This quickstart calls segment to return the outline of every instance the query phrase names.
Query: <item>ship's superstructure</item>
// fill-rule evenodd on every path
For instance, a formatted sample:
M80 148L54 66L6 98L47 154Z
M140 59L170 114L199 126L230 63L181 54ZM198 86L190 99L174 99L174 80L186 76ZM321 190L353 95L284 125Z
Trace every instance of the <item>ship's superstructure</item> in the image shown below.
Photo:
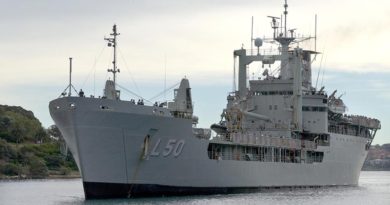
M316 51L306 50L296 45L300 42L311 38L297 38L292 30L287 30L287 1L284 13L284 26L279 26L279 17L271 17L274 33L271 39L253 39L257 50L246 50L242 48L233 52L238 61L238 89L227 95L227 105L221 116L221 121L208 128L197 128L198 118L193 115L193 106L190 87L188 79L183 79L174 93L173 102L145 105L142 98L137 103L120 99L120 92L116 88L116 74L119 70L116 65L117 29L115 24L110 38L105 38L114 49L113 68L108 71L113 73L113 79L106 82L104 96L100 98L87 97L83 94L77 97L64 96L50 102L50 113L63 135L76 161L82 175L86 198L126 197L226 193L256 191L263 188L327 186L342 185L356 185L368 149L380 125L378 120L366 117L346 114L346 106L341 98L336 96L336 90L329 97L323 89L318 89L312 85L312 69L313 55L320 54ZM279 74L272 74L269 69L264 69L261 78L248 80L247 67L254 62L260 62L263 66L272 67L278 66ZM262 50L263 43L275 42L280 46L276 51ZM212 138L212 130L215 134Z

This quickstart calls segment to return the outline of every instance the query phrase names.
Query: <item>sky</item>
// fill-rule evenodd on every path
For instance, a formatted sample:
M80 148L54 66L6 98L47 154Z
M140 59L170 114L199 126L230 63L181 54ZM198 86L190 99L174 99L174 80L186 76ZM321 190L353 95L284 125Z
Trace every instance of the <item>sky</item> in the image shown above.
M112 51L103 39L111 33L112 25L116 23L121 34L118 38L118 66L121 70L118 79L118 84L148 99L180 81L184 77L189 78L192 89L195 113L200 119L199 127L208 127L212 123L219 121L222 110L226 104L226 95L232 91L233 71L233 49L250 48L250 39L251 17L254 16L254 35L262 38L272 36L268 15L281 16L284 1L246 0L141 0L120 0L116 1L88 0L79 1L41 0L32 1L24 0L16 1L0 0L1 5L0 10L0 104L18 105L32 111L46 128L53 124L48 111L48 103L59 96L68 85L68 58L73 56L73 84L78 89L83 89L87 95L101 96L105 81L110 75L105 71L110 67ZM330 93L337 89L347 105L349 114L358 114L380 119L383 127L377 134L373 144L390 143L390 60L388 53L390 30L390 2L383 0L359 1L353 0L289 0L288 28L297 28L297 35L314 36L314 15L318 15L317 49L320 53L313 65L313 81L322 86ZM264 70L257 65L250 67L250 73L256 76ZM174 93L170 92L158 100L172 99ZM122 99L135 98L122 90ZM314 50L314 42L300 45ZM320 76L317 81L317 73L320 69Z

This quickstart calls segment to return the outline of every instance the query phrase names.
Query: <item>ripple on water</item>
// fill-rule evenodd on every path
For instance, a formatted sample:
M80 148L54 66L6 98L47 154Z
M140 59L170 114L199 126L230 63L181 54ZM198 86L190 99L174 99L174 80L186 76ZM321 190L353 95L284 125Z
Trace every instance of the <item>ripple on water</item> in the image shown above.
M132 199L98 200L84 200L82 184L80 179L61 180L35 180L13 181L4 181L0 182L0 204L3 205L37 204L42 205L48 204L69 205L121 205L140 204L149 205L160 204L187 204L194 205L209 204L224 205L235 204L290 205L294 204L305 205L319 205L323 204L330 205L346 204L367 205L371 204L380 205L390 205L390 172L362 172L360 178L359 186L351 187L338 187L309 189L283 190L244 194L219 195L203 196L175 197L150 198Z

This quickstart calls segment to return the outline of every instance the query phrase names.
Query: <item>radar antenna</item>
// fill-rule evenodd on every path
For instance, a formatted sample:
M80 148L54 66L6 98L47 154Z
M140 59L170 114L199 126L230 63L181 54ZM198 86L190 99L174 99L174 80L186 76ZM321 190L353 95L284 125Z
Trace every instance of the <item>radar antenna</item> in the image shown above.
M105 38L103 39L107 41L108 41L108 47L113 47L114 51L113 56L113 62L112 60L113 68L111 69L106 70L113 73L113 77L114 87L116 86L116 75L117 71L119 74L120 70L121 69L117 69L116 60L116 49L117 45L116 36L120 35L120 33L117 33L117 28L115 24L113 26L113 33L112 33L109 35L113 37Z
M295 27L294 29L290 29L288 30L290 33L291 34L291 38L294 38L294 33L297 29Z
M273 16L266 16L272 19L271 26L273 30L274 28L274 40L277 36L277 30L279 27L279 22L276 20L281 18Z

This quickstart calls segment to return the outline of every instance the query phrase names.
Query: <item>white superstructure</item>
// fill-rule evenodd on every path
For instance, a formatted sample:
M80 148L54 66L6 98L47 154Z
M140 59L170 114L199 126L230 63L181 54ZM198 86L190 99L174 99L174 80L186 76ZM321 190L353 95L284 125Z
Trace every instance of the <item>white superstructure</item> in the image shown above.
M255 51L242 49L235 50L234 55L238 60L238 89L227 95L227 105L221 116L221 121L208 128L197 128L198 117L194 116L190 85L188 79L183 79L178 89L175 89L173 101L149 106L141 100L137 102L120 100L120 91L116 89L116 74L119 70L116 64L117 29L114 24L112 38L106 39L114 49L113 68L108 70L113 74L113 80L107 80L103 98L85 97L82 93L79 97L63 96L50 102L49 106L51 115L64 137L76 161L82 176L86 198L101 198L201 194L233 193L255 191L263 189L289 187L307 187L349 185L356 185L369 147L380 125L379 121L368 117L345 114L346 106L340 97L335 97L336 91L328 96L322 87L319 91L312 86L311 75L312 56L319 53L298 47L297 43L311 38L296 38L293 30L287 30L287 3L285 3L284 20L283 27L279 27L279 17L272 17L273 39L253 39L256 47ZM264 69L262 77L247 81L247 66L253 62L260 62L267 67L279 67L279 73L272 75L268 69ZM279 43L279 49L272 52L262 52L263 43ZM215 136L210 137L213 129Z

